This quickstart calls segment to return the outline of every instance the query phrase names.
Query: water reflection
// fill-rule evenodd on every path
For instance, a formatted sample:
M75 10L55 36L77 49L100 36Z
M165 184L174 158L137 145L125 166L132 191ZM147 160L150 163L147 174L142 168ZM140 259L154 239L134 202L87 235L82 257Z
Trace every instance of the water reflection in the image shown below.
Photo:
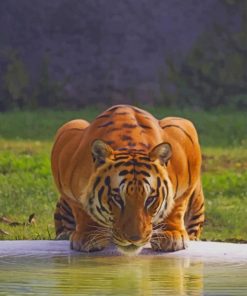
M237 278L233 279L234 269L231 265L208 264L198 260L193 260L182 258L173 259L164 257L151 257L143 256L131 258L121 257L83 257L78 255L76 256L67 256L48 258L20 257L12 258L8 257L0 258L0 295L117 295L139 295L141 296L158 295L240 295L247 287L245 281L247 274L247 264L239 265L235 274Z

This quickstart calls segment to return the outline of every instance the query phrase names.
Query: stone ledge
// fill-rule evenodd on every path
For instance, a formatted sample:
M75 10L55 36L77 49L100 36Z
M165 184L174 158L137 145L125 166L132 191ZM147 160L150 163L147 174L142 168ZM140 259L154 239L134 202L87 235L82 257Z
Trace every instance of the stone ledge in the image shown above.
M153 252L148 246L137 256L160 256L170 258L180 258L199 259L205 261L247 261L247 244L239 244L215 242L190 241L188 249L175 252L164 253L160 252ZM33 241L0 241L0 257L19 256L36 256L40 257L67 256L114 256L119 256L117 249L113 246L99 252L86 253L78 252L71 250L69 245L69 241L59 241L37 240Z

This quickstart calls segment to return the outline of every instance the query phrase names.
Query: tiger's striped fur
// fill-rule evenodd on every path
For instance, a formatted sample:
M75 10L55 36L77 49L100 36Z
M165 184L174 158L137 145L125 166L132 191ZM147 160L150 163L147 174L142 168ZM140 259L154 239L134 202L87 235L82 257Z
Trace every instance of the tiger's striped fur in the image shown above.
M54 215L57 238L71 238L71 248L82 251L92 251L102 249L112 241L124 252L135 252L141 249L149 241L154 250L173 251L185 248L189 239L198 239L204 220L204 198L202 190L200 173L201 165L201 154L196 131L191 122L185 119L171 117L158 120L147 112L136 107L125 105L118 105L107 110L100 115L90 124L83 120L74 120L61 127L58 131L52 151L52 169L55 182L61 195Z

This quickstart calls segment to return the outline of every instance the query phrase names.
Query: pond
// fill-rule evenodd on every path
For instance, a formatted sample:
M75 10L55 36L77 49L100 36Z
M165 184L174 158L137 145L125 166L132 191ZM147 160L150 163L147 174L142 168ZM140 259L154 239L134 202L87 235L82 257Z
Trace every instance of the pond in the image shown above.
M22 246L13 253L16 244L9 242L9 252L1 246L5 242L0 241L0 295L141 295L238 295L247 295L247 257L239 260L233 256L222 259L223 255L232 255L225 250L217 258L214 247L214 256L204 256L192 251L198 244L192 246L191 251L183 251L164 255L150 252L146 250L140 255L133 257L120 256L114 251L107 257L103 251L92 256L69 251L67 242L60 242L59 249L53 250L54 242L47 247L42 249L43 243L33 252ZM247 245L242 245L243 253Z

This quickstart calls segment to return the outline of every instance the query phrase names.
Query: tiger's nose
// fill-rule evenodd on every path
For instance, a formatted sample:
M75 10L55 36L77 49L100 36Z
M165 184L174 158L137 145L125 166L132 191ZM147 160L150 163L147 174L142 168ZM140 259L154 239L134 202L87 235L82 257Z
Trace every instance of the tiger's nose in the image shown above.
M132 242L137 242L141 240L141 236L139 235L133 235L129 237L128 240Z

